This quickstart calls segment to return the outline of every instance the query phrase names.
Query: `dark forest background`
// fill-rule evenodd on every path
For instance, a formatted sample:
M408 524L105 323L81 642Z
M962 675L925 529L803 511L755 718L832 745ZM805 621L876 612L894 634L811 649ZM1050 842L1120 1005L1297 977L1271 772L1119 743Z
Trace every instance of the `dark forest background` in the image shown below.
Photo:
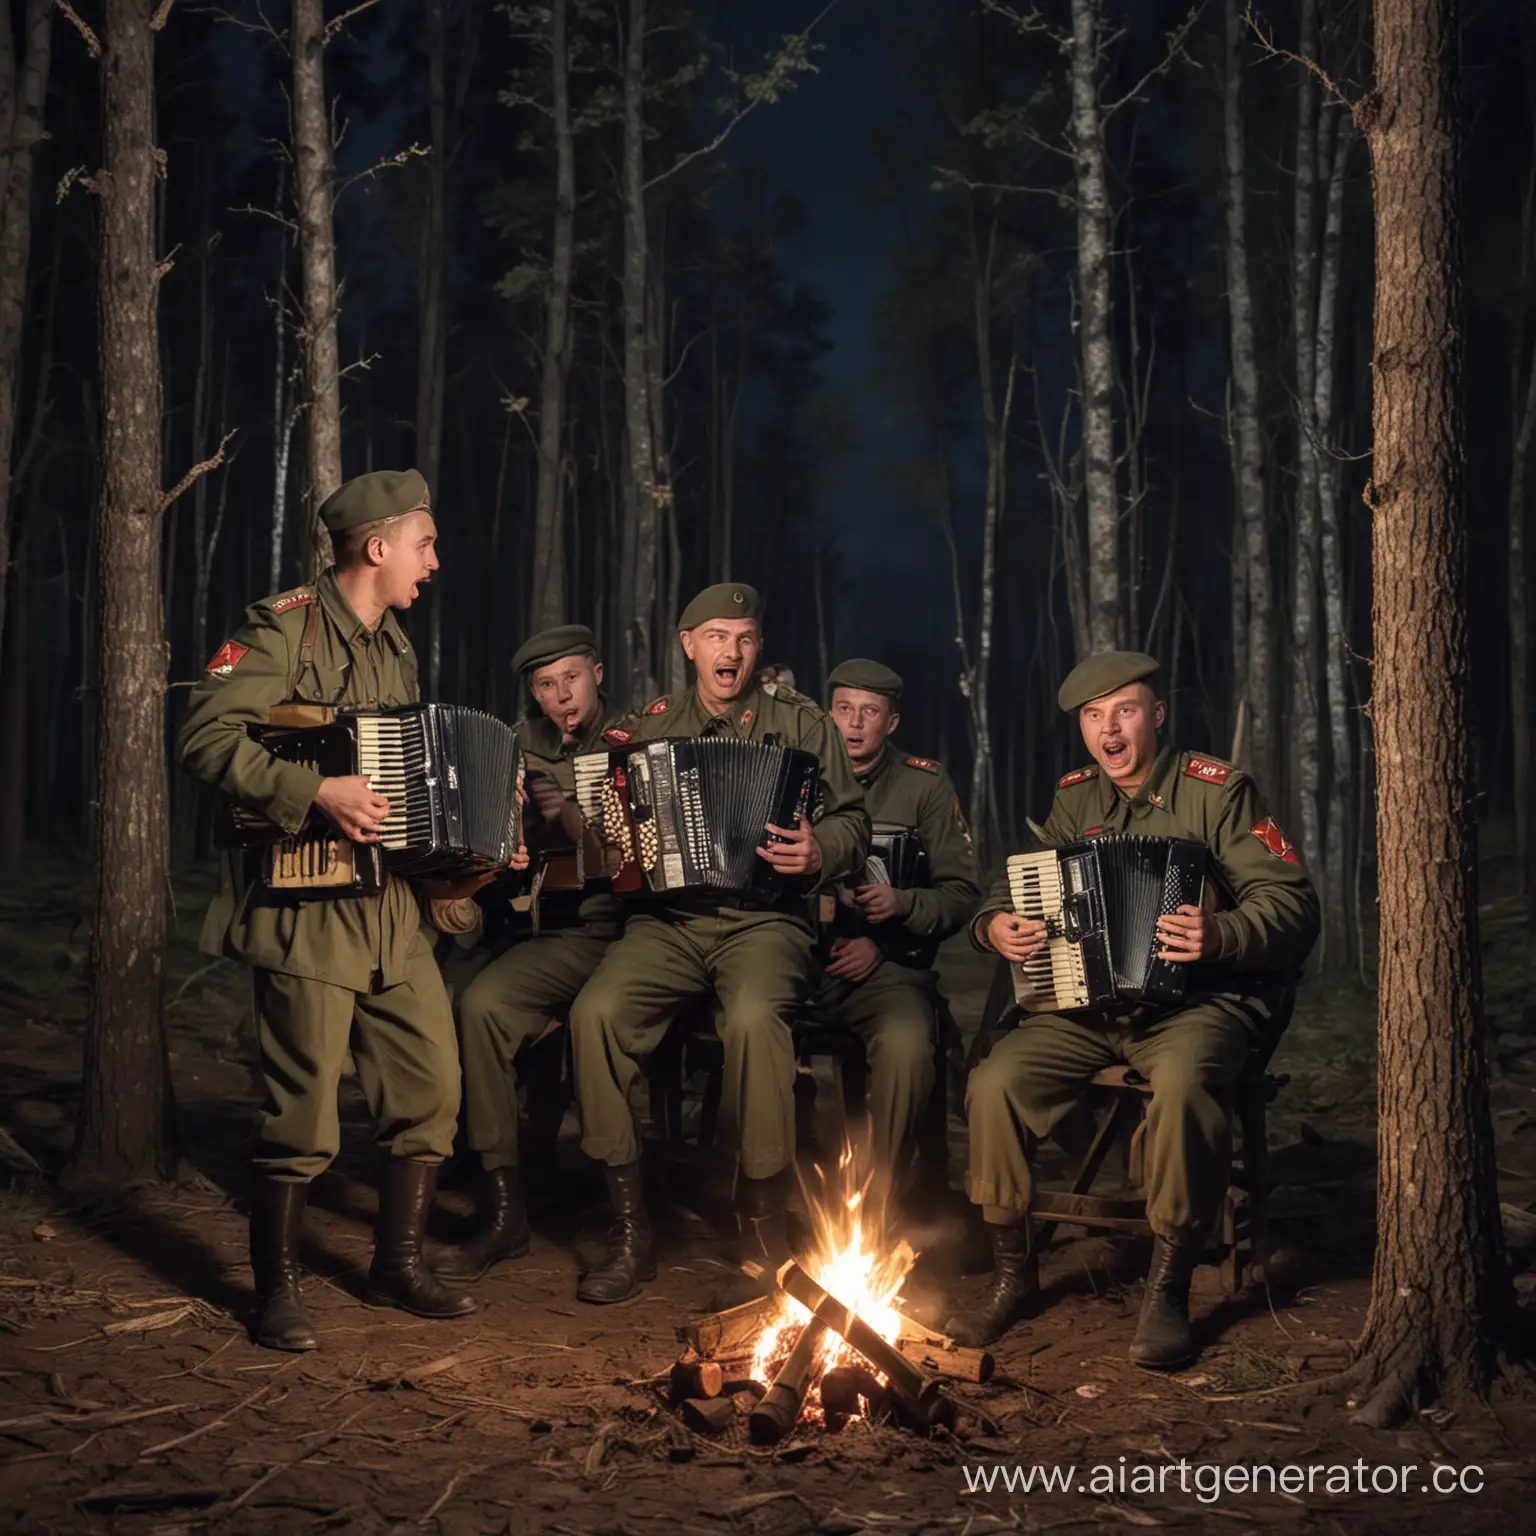
M1329 83L1354 99L1368 74L1363 7L1344 0L1207 0L1047 0L1036 10L973 0L622 4L494 5L478 0L328 5L343 473L419 463L432 483L444 571L409 617L431 696L509 713L523 708L507 662L524 633L561 617L595 626L617 695L675 688L684 677L670 625L692 589L726 576L757 583L768 599L768 650L811 694L843 655L876 654L908 678L901 740L951 766L988 856L1006 851L1083 750L1053 704L1059 677L1089 647L1130 643L1163 658L1176 739L1251 766L1318 875L1329 913L1324 964L1365 973L1374 964L1369 514L1372 253L1368 159ZM314 418L304 369L287 4L176 5L155 48L164 485L222 453L163 513L168 735L185 689L253 598L309 578L313 497L304 444ZM97 299L100 69L84 37L101 7L52 12L51 63L29 197L9 489L10 565L0 672L0 862L12 869L43 846L89 855L96 774L95 700L114 637L100 634L94 522L102 465ZM1536 7L1469 4L1462 34L1474 709L1480 820L1531 865L1525 488L1536 401L1531 270L1536 149ZM559 174L555 12L565 25L571 186L569 307L559 431L548 437ZM852 161L861 239L844 255L815 236L834 164ZM172 774L171 838L179 859L206 853L210 819L195 787ZM11 127L39 6L12 0L4 125ZM843 92L858 98L854 147L817 139ZM625 113L643 126L641 199L625 183Z

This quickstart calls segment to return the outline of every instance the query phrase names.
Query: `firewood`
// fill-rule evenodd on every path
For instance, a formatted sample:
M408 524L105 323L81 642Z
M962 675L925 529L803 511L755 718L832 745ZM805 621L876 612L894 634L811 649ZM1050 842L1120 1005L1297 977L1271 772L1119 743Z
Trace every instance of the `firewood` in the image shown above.
M717 1362L710 1360L684 1360L677 1361L671 1369L669 1390L672 1402L676 1404L688 1399L711 1399L720 1395L724 1379L723 1370Z
M995 1358L989 1351L961 1346L941 1336L926 1338L913 1337L904 1332L895 1345L902 1355L933 1374L978 1383L988 1383L995 1371Z
M819 1318L813 1318L805 1327L767 1393L750 1414L748 1424L750 1437L755 1444L775 1444L793 1429L798 1420L805 1396L815 1369L817 1355L827 1330L827 1324Z
M880 1416L885 1411L888 1393L870 1369L856 1365L844 1365L828 1370L821 1379L819 1391L827 1428L834 1431L842 1429L849 1419L866 1411L860 1400L867 1404L868 1415L872 1418Z
M706 1315L681 1326L676 1330L678 1340L689 1345L701 1355L708 1358L749 1357L758 1336L769 1321L777 1303L773 1299L762 1297L724 1311Z
M687 1399L679 1406L683 1423L690 1431L703 1434L719 1434L729 1427L735 1418L735 1407L729 1399L714 1398L710 1399Z

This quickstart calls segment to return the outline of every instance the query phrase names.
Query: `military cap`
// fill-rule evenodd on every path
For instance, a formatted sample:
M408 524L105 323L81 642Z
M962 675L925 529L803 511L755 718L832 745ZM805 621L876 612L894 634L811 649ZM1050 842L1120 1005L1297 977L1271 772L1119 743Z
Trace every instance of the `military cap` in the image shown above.
M429 489L422 475L414 469L400 471L378 471L362 475L345 482L322 503L319 514L324 525L332 534L430 508Z
M548 628L530 637L518 649L511 660L514 673L525 674L539 667L568 656L596 654L596 639L591 629L582 624L567 624Z
M840 663L831 672L827 681L828 693L840 686L886 695L894 701L899 701L903 691L903 680L894 670L874 660L863 658L855 658Z
M1058 703L1063 712L1072 713L1091 701L1135 682L1152 680L1160 670L1156 659L1144 653L1127 651L1107 651L1092 656L1075 666L1061 685L1058 694Z
M712 619L755 619L761 621L763 605L759 593L751 586L742 583L724 582L707 587L688 603L678 621L678 630L688 630Z

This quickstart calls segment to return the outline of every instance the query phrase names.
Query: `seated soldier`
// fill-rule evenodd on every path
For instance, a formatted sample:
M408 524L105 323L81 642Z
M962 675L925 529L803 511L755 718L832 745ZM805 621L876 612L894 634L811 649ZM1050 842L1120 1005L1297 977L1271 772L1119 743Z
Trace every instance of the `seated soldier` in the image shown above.
M593 874L602 856L594 847L578 859L584 824L574 801L573 756L601 745L601 731L612 721L601 688L603 669L590 628L574 624L555 627L529 638L513 657L512 670L527 681L534 706L518 728L525 762L525 837L534 869L533 930L480 970L461 995L458 1012L468 1143L479 1155L485 1173L484 1226L476 1238L437 1268L460 1283L478 1281L493 1264L525 1254L531 1241L523 1187L518 1174L519 1113L514 1064L520 1052L563 1016L620 929L617 908L608 879ZM480 908L472 901L432 904L433 923L446 932L472 932L481 920Z
M901 754L889 742L900 721L901 677L873 660L855 659L837 665L828 678L830 715L842 736L875 832L915 833L922 851L915 884L905 888L870 882L859 871L841 889L817 1003L862 1038L868 1059L871 1150L877 1166L887 1171L897 1192L903 1189L921 1119L934 1085L939 980L933 968L939 943L964 925L982 897L977 862L952 781L937 761Z
M700 893L634 899L623 936L609 950L571 1009L570 1030L583 1151L604 1164L614 1217L606 1259L582 1278L577 1297L596 1304L623 1301L656 1272L650 1223L643 1197L638 1139L627 1099L638 1061L656 1048L686 1002L713 994L723 1007L724 1085L721 1104L739 1145L739 1197L744 1234L754 1258L776 1265L787 1258L784 1175L795 1147L793 1014L809 990L814 941L810 899L815 887L863 867L870 827L840 736L817 706L780 683L774 696L763 691L754 669L761 652L761 602L754 588L724 582L704 590L687 605L679 621L681 642L696 675L693 685L681 696L659 698L603 736L613 747L662 738L712 736L805 749L820 759L820 785L815 817L793 828L768 828L774 839L757 851L786 881L782 899L753 906Z
M1167 710L1156 689L1157 662L1141 653L1113 652L1093 656L1070 672L1058 694L1062 711L1075 714L1093 763L1063 776L1040 839L1052 848L1101 832L1192 838L1207 845L1215 872L1236 901L1232 910L1210 912L1184 905L1158 922L1161 959L1200 966L1184 1002L1174 1007L1026 1016L971 1073L967 1097L970 1136L969 1197L983 1209L995 1254L993 1284L980 1309L951 1319L945 1329L958 1340L974 1345L997 1338L1031 1306L1039 1284L1030 1232L1031 1171L1024 1151L1024 1130L1043 1139L1077 1101L1088 1077L1121 1061L1151 1083L1145 1150L1147 1214L1156 1242L1130 1359L1146 1368L1177 1369L1195 1356L1187 1309L1192 1268L1226 1196L1231 1160L1230 1089L1270 1026L1270 999L1295 979L1319 932L1319 906L1311 881L1247 775L1224 762L1157 744ZM995 885L972 924L973 941L1015 963L1028 961L1046 942L1045 925L1013 913L1006 876Z

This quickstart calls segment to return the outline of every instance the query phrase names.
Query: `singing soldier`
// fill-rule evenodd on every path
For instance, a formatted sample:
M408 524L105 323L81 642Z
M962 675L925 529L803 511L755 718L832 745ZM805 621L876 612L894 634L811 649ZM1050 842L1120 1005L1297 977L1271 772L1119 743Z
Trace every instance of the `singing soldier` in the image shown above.
M620 915L597 849L586 834L574 797L573 756L601 745L601 732L617 720L602 691L603 669L591 629L570 623L535 634L516 651L511 665L531 694L531 713L519 726L525 766L525 830L534 869L533 926L470 981L458 1005L468 1141L485 1170L483 1227L476 1237L438 1270L449 1281L476 1282L493 1264L525 1254L531 1238L518 1162L519 1115L514 1063L522 1050L567 1016L571 1005L620 929ZM480 922L480 909L471 898L452 905L434 904L434 922L446 931L469 932Z
M966 1096L970 1143L967 1191L988 1224L995 1264L990 1290L979 1309L951 1319L945 1330L967 1344L991 1341L1028 1312L1038 1293L1038 1270L1029 1225L1031 1178L1021 1127L1043 1138L1080 1097L1087 1078L1119 1061L1131 1066L1152 1085L1145 1144L1147 1214L1156 1242L1130 1358L1147 1368L1174 1369L1194 1358L1187 1303L1193 1266L1227 1191L1231 1163L1230 1091L1249 1056L1266 1038L1277 988L1292 983L1318 936L1319 906L1312 883L1248 775L1222 760L1158 744L1167 709L1157 689L1158 663L1142 653L1112 652L1092 656L1069 673L1057 695L1062 712L1075 715L1092 762L1062 777L1040 841L1054 848L1100 832L1187 838L1203 842L1236 907L1212 912L1185 905L1158 923L1162 959L1202 967L1184 1003L1168 1008L1134 1007L1122 1012L1026 1016L971 1073ZM1013 913L1006 876L995 885L970 927L975 944L1018 964L1030 960L1046 943L1045 925Z
M793 1156L795 1059L790 1022L810 983L814 942L810 896L817 887L863 866L870 825L840 737L820 708L783 685L769 696L756 679L762 641L760 598L752 587L730 582L709 587L690 602L679 619L682 646L695 671L694 685L679 696L658 698L604 734L612 747L668 737L719 736L807 749L820 759L820 804L815 821L780 829L762 854L797 890L778 904L748 908L701 898L636 902L625 927L575 1001L569 1021L585 1153L604 1164L614 1219L604 1260L581 1279L578 1296L593 1303L621 1302L656 1273L651 1228L643 1196L638 1138L627 1100L639 1058L654 1050L684 1003L713 995L723 1008L724 1078L722 1110L738 1136L742 1229L751 1253L774 1264L787 1257L784 1174Z
M935 1077L939 997L935 962L939 943L966 924L983 895L974 851L953 783L939 762L899 752L890 741L900 722L901 676L877 661L856 658L837 665L828 678L830 715L845 743L874 830L915 833L925 856L921 884L907 889L857 880L840 892L816 1002L863 1039L869 1068L869 1104L872 1154L900 1191Z
M377 895L305 900L267 892L257 878L257 850L230 850L223 859L220 888L202 927L203 952L242 961L253 969L256 1027L266 1097L253 1155L249 1248L257 1295L256 1340L269 1348L302 1351L318 1343L300 1298L298 1246L309 1184L339 1151L338 1087L350 1047L375 1126L383 1162L375 1249L365 1299L431 1318L455 1318L475 1310L473 1301L442 1286L422 1260L423 1231L440 1163L451 1151L460 1099L459 1062L450 1007L412 885L390 877ZM266 724L272 707L290 703L378 709L418 702L418 663L393 611L409 608L438 567L428 489L418 471L374 472L344 483L319 509L336 546L336 562L315 583L255 602L192 690L178 741L181 767L292 834L317 810L350 840L377 843L390 804L360 775L323 777L303 765L281 762L249 736L248 727Z

